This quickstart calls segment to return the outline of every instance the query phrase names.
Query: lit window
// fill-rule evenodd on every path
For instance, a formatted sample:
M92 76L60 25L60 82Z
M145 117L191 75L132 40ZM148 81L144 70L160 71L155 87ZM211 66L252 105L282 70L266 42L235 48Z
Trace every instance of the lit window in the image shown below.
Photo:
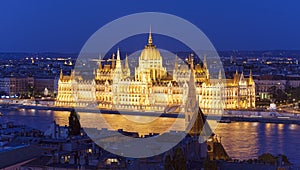
M115 158L108 158L106 161L107 166L108 165L111 165L113 163L118 163L118 160Z

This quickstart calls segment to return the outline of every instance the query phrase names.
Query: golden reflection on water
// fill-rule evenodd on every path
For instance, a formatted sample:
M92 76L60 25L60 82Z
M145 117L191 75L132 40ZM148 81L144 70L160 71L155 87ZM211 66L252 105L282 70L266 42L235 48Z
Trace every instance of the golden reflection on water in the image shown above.
M257 135L256 130L257 132L257 126L252 126L251 123L245 122L235 122L227 124L221 123L215 131L215 132L218 136L222 137L222 142L225 148L228 153L232 158L245 159L251 157L255 157L258 151L258 142Z
M105 128L112 130L122 129L126 131L137 132L141 135L143 135L151 133L162 133L167 132L171 130L176 131L183 131L184 129L184 119L168 118L163 118L159 117L155 119L151 117L147 116L140 116L130 115L122 116L124 115L102 114L93 114L79 113L80 117L80 121L83 127L94 128L100 129ZM142 120L138 123L137 120ZM150 122L147 121L150 120L154 120ZM134 120L136 121L131 121ZM147 122L149 123L144 123Z
M104 128L111 130L115 130L122 129L126 131L137 132L141 135L152 133L157 133L161 134L165 132L174 131L185 131L185 120L182 118L175 118L159 117L145 116L127 115L107 114L87 113L79 112L80 122L82 127L93 128L101 129ZM54 117L57 123L63 126L68 124L68 120L69 112L54 111ZM218 123L215 121L208 121L211 128L213 130L217 127Z
M63 126L68 125L68 118L70 114L70 112L66 111L54 111L53 113L53 117L57 124L60 124L58 125Z
M266 130L266 133L269 134L270 133L272 124L270 123L266 123L265 125L266 129L265 127Z
M291 124L289 125L288 125L290 130L294 130L298 128L296 127L299 125Z
M281 133L284 127L284 124L278 124L278 129Z

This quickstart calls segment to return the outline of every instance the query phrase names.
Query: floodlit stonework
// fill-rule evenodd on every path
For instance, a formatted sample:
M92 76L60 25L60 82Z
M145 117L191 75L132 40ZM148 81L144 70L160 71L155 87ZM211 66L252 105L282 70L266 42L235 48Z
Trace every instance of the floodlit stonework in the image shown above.
M133 70L130 70L127 55L123 65L122 63L119 49L118 48L116 60L113 54L110 64L100 64L96 71L94 80L84 80L81 76L76 77L73 70L70 76L66 76L61 72L60 78L58 82L58 93L55 104L56 106L71 107L85 107L89 105L93 102L101 109L113 110L136 111L173 112L184 112L184 105L188 96L188 84L190 80L190 74L192 74L195 81L196 93L197 100L200 107L205 114L221 114L221 108L228 109L247 109L255 107L255 84L251 72L249 78L245 78L243 73L236 72L233 79L222 79L221 70L218 78L214 79L210 78L209 70L204 56L203 66L194 63L194 58L191 54L187 59L188 65L179 65L177 55L174 64L174 69L172 74L168 73L166 67L163 66L163 62L161 54L152 41L152 35L150 31L149 36L148 43L142 51L138 61L138 65L134 70L134 74L130 75Z

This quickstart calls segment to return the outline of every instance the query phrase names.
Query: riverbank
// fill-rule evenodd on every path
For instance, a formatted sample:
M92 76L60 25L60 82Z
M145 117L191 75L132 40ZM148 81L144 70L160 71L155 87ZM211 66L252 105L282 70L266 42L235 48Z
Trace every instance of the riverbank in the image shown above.
M220 120L221 123L241 122L254 122L265 123L282 124L293 124L300 125L300 119L298 119L287 117L249 117L233 116L223 115L222 117L218 116L210 116L209 115L208 120Z

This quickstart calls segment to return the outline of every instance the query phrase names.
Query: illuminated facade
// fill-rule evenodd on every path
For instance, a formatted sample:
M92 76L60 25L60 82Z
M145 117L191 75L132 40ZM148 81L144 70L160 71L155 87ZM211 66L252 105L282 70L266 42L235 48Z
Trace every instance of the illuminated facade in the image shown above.
M220 71L218 79L210 79L209 71L206 61L206 57L204 57L203 66L194 63L194 58L192 55L188 57L188 65L179 65L177 55L174 64L174 68L172 74L168 73L166 67L163 66L163 62L161 54L152 41L152 34L150 32L147 44L139 56L138 65L134 70L130 70L127 55L123 64L122 64L119 48L115 60L115 55L112 56L111 63L102 65L101 61L98 68L95 72L95 80L84 80L80 77L75 76L73 71L70 76L65 76L61 73L58 85L58 93L55 105L66 107L85 107L94 100L98 107L102 109L146 111L169 112L180 112L184 111L183 103L186 103L188 91L188 84L191 73L195 82L196 90L195 91L199 105L204 113L208 113L217 114L221 113L220 108L231 109L246 109L255 107L255 84L251 72L249 78L245 78L243 73L239 74L236 72L233 79L228 79L222 80Z

